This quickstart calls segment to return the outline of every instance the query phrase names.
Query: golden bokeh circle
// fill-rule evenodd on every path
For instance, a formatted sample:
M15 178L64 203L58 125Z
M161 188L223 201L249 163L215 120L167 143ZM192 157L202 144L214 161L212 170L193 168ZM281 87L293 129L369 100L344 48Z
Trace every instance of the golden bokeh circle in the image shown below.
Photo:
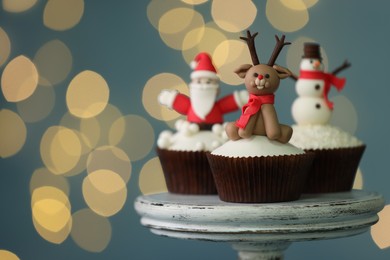
M121 118L120 118L113 123L110 130L109 135L109 144L120 148L127 153L131 161L136 161L141 159L145 157L151 150L154 145L155 137L153 128L149 122L144 118L140 116L136 115L127 115Z
M66 95L66 101L68 108L69 112L74 115L81 118L90 118L96 116L104 110L108 103L109 97L109 88L107 83L103 77L99 74L93 71L87 70L81 72L73 78L68 87Z
M217 25L221 28L226 31L233 32L240 32L246 29L251 26L255 19L257 14L257 8L252 0L243 0L239 1L235 0L212 0L211 12L213 19Z
M301 11L310 8L316 4L320 0L297 0L293 1L289 0L280 0L281 3L285 6L293 10L296 10Z
M20 258L15 254L7 250L1 249L0 250L0 259L7 260L20 260Z
M147 8L147 16L149 21L155 29L158 29L159 23L160 18L167 12L173 9L182 7L186 7L189 8L187 4L181 1L176 1L156 0L151 0L148 5Z
M217 46L212 56L214 63L218 68L219 75L222 81L230 85L238 85L243 84L243 79L239 78L233 71L243 64L251 64L251 59L247 45L243 41L235 40L226 40Z
M112 233L112 229L110 221L106 218L99 215L95 213L89 209L81 209L73 214L73 223L71 232L71 236L74 242L81 248L87 251L96 253L101 252L107 247L111 239Z
M139 179L139 186L141 193L145 195L164 192L167 192L167 188L161 164L158 157L154 157L147 162L145 164L142 168L140 172Z
M61 41L57 39L49 41L45 44L37 51L33 60L39 72L40 76L40 84L47 86L55 85L63 81L69 74L72 68L73 60L72 54L68 47Z
M183 43L187 33L197 28L204 27L204 21L203 17L200 13L196 11L191 8L175 8L167 12L160 18L159 23L158 30L161 38L166 45L174 49L182 51L183 47L190 48L193 46L186 44L185 46Z
M18 13L26 11L32 8L38 1L39 0L17 0L19 1L11 0L2 0L3 8L5 11L14 13Z
M31 60L25 56L20 55L9 62L4 69L1 79L1 86L3 94L5 98L8 102L18 102L26 99L31 96L34 92L38 84L38 79L39 77L37 68Z
M371 227L371 235L373 239L377 246L381 249L386 249L390 247L390 238L389 234L390 226L390 205L386 205L378 214L379 218L379 220L376 224Z
M27 137L27 129L23 121L18 114L10 110L6 109L1 109L0 112L0 158L5 158L14 155L20 151L24 145Z
M61 175L68 173L74 169L78 164L80 160L82 153L82 145L78 134L74 130L61 126L52 126L47 129L44 134L41 140L40 149L41 156L42 160L45 165L52 173Z
M120 176L126 184L130 179L132 169L130 160L126 153L122 150L117 147L113 146L103 146L97 148L90 153L88 157L87 164L87 171L89 174L101 169L105 169L114 172Z
M46 186L53 187L61 191L66 195L69 196L70 186L68 181L65 177L58 175L56 175L51 172L47 169L47 168L43 167L35 170L32 175L30 181L30 186L29 184L31 194L37 189Z
M317 42L313 39L308 37L302 36L298 38L292 41L292 42L287 49L286 64L290 71L291 71L298 76L299 76L300 66L301 61L304 54L304 44L308 42L313 42L313 43ZM328 69L328 58L325 50L321 47L320 46L320 50L322 58L322 62L324 66L324 70L327 71Z
M100 169L88 174L84 179L82 186L83 197L89 208L99 215L107 217L112 216L119 212L123 207L126 201L127 197L127 189L126 184L123 179L120 175L110 170L104 169Z
M188 96L189 90L187 85L182 78L174 74L168 73L162 73L154 76L147 81L143 89L142 102L146 110L150 115L159 120L169 121L177 118L181 115L175 111L168 108L164 106L159 104L158 100L158 96L163 89L175 90Z
M72 28L77 25L80 21L83 15L84 11L84 0L51 0L46 3L44 10L43 17L43 22L45 26L53 30L59 31L63 31Z
M334 103L334 108L332 116L330 122L330 124L340 128L349 133L353 134L356 132L358 124L358 115L355 107L353 103L346 96L342 95L338 95L329 99ZM332 91L337 92L336 89Z
M27 99L16 103L17 110L22 119L26 122L31 123L38 122L46 118L53 110L55 103L55 90L51 87L44 87L39 85L32 95Z
M211 56L213 52L214 52L218 45L227 40L227 36L222 32L218 29L216 25L212 23L209 23L205 26L196 28L188 32L185 37L183 43L184 46L182 51L182 55L185 61L190 64L198 53L203 52L208 52ZM192 42L197 44L192 48L188 48Z
M309 16L307 8L303 8L302 10L294 10L288 7L281 2L281 0L268 0L266 6L266 16L268 20L274 28L283 32L294 32L299 30L303 28L307 24L309 20Z
M0 67L7 61L11 52L11 43L9 38L6 32L0 27Z

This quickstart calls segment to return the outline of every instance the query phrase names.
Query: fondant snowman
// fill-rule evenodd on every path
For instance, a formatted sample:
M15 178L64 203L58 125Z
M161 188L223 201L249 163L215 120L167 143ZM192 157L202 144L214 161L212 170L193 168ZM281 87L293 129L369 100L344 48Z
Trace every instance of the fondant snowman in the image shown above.
M296 86L296 90L298 97L294 102L292 106L292 114L295 121L298 125L315 124L327 124L331 118L333 107L333 103L328 98L328 94L332 85L334 85L338 91L342 90L345 84L345 78L339 78L334 75L351 65L347 61L332 73L325 73L320 52L320 46L316 43L305 43L304 48L304 55L302 58L300 65L300 74L297 78Z

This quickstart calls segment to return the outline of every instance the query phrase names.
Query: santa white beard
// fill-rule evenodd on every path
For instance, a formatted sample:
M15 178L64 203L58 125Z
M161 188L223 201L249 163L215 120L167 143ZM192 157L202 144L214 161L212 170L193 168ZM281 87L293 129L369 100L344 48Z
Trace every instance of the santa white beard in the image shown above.
M218 84L209 84L197 83L191 82L189 85L191 104L194 111L196 115L200 118L204 120L209 113L212 109L215 103L216 98L218 94Z

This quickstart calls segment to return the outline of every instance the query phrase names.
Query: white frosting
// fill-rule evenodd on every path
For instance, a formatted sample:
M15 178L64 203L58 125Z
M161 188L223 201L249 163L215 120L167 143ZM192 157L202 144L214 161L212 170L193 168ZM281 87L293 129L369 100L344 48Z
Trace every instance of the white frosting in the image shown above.
M175 134L171 131L167 130L162 132L159 136L157 142L157 146L162 149L177 151L211 151L218 147L227 141L228 139L222 125L218 124L214 124L211 131L199 130L199 125L190 123L188 121L182 120L178 120L175 125L177 131Z
M328 125L306 125L302 126L298 125L293 125L293 134L290 143L302 149L332 149L339 148L356 147L364 144L359 140L348 133L336 127Z
M260 157L285 155L289 155L304 154L304 151L290 144L283 144L277 141L273 141L264 136L259 136L255 135L248 139L240 139L236 141L229 141L212 152L213 155L217 155L236 158L239 157Z

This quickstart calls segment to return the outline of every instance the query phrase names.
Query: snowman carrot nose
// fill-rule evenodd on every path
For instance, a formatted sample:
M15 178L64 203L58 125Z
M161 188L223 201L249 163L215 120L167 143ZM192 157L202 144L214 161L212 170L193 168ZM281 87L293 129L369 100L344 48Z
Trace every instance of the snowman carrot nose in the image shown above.
M315 66L313 67L319 67L321 64L322 63L318 60L316 60L313 65Z

